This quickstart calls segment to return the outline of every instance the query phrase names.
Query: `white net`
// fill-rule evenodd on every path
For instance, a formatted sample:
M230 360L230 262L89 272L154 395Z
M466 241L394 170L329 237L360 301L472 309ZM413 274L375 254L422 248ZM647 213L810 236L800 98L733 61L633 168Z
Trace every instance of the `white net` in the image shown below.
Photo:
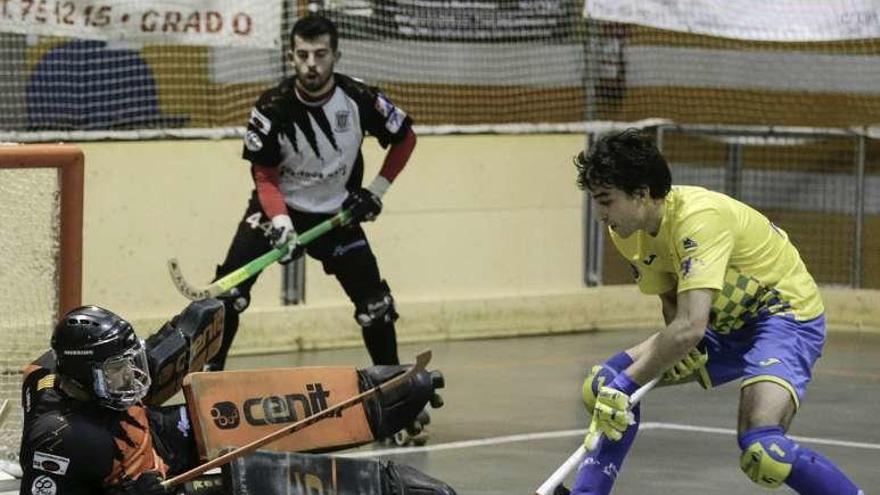
M199 3L170 0L118 1L100 8L90 0L58 2L67 11L38 14L40 2L12 0L0 4L13 22L0 20L0 130L24 140L47 139L47 131L83 139L113 136L117 131L138 130L151 139L160 131L172 136L238 134L257 95L289 73L283 58L291 24L311 9L321 12L338 23L343 56L337 70L378 85L413 117L422 132L535 132L582 129L571 125L592 121L627 122L660 117L680 123L846 127L880 123L880 24L870 0L837 0L815 3L787 0L764 2L756 0L679 2L620 0L559 0L458 2L446 0L331 0L315 2L205 0Z
M21 382L23 366L37 358L47 349L58 305L59 207L59 188L58 168L5 168L0 166L0 272L0 328L3 344L0 354L0 401L9 400L7 414L0 428L0 455L6 458L17 456L21 424Z

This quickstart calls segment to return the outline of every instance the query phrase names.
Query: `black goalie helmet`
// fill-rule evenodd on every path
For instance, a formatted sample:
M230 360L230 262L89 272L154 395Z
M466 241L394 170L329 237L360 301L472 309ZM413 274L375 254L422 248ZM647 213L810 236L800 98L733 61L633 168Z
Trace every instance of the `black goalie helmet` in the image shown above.
M56 372L71 380L102 405L117 410L124 410L141 400L148 392L151 382L146 358L144 341L139 339L128 322L112 312L96 306L83 306L70 311L57 324L52 335L51 346L56 358Z

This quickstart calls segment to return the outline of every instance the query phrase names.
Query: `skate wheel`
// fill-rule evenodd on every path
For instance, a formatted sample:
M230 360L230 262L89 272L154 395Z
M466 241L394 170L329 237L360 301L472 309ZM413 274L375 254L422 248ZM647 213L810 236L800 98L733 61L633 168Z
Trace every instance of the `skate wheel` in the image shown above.
M418 446L423 446L427 444L428 438L424 436L420 436L422 437L417 437L412 439L412 441L413 445Z
M406 446L409 442L409 436L406 431L402 430L393 435L392 439L392 443L397 446L401 447Z

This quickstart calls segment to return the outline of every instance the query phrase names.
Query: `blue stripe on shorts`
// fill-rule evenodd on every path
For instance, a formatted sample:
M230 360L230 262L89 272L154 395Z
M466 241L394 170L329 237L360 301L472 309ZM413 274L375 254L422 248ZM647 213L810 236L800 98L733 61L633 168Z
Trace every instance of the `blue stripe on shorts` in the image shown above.
M805 395L807 385L811 379L811 369L821 355L825 340L825 316L821 315L811 320L798 321L789 316L772 316L751 322L728 334L722 335L708 328L702 341L708 353L709 358L706 368L714 386L741 378L747 382L764 381L778 382L797 395L793 398L797 404Z

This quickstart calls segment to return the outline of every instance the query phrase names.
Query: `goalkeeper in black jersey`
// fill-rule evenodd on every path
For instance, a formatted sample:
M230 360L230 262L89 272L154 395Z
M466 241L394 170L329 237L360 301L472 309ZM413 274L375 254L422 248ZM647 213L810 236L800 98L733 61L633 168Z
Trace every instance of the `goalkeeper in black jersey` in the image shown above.
M354 459L329 470L334 461L331 457L287 452L260 452L237 458L230 470L236 476L204 475L181 487L163 488L162 481L193 468L200 463L198 441L186 406L154 406L179 390L151 387L153 380L165 380L163 360L178 363L178 355L191 355L193 343L183 343L184 349L172 348L185 335L200 339L199 329L212 325L212 308L223 308L217 300L195 303L153 336L146 343L137 337L130 323L108 310L94 306L79 307L64 315L56 326L51 341L52 349L26 368L22 394L24 425L20 453L22 476L19 495L155 495L169 493L193 495L225 495L234 493L241 480L260 484L260 495L305 495L303 486L297 486L291 472L304 473L340 495L375 493L379 495L455 495L452 487L403 464ZM443 386L440 372L423 372L364 407L370 430L381 436L409 424L426 403L440 404L434 390ZM384 366L357 370L359 387L371 389L403 372L405 366ZM266 464L287 468L270 470L278 477L265 471ZM328 451L342 446L329 447L315 440ZM151 378L150 371L160 370Z
M53 352L45 355L26 370L23 387L24 427L20 457L23 473L20 495L71 495L122 494L141 495L166 493L160 483L165 476L182 472L198 463L198 457L184 406L147 408L141 402L149 390L151 382L147 364L144 341L138 338L130 324L112 312L95 306L87 306L70 311L56 326L51 343Z

